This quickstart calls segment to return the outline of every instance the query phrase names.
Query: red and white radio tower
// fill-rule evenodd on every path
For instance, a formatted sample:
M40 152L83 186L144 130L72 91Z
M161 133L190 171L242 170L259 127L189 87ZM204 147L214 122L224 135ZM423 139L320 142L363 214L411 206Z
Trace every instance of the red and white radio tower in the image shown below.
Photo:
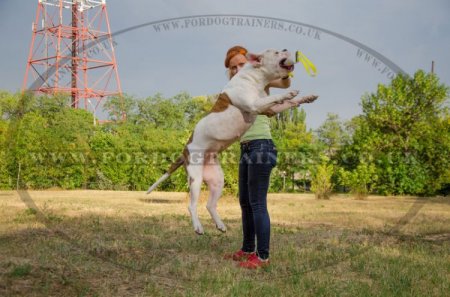
M35 20L32 26L32 39L22 89L45 94L65 93L71 95L71 107L76 108L82 108L93 111L94 115L97 109L109 96L121 96L121 88L108 16L106 6L106 0L38 0L38 6ZM125 114L117 115L118 119L125 119Z

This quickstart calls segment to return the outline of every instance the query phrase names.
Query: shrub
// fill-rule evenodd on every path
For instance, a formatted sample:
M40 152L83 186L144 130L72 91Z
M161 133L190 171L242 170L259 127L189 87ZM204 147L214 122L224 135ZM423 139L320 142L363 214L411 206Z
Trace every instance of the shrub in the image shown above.
M377 177L375 173L376 167L372 164L368 165L365 163L360 163L355 170L351 171L347 171L342 168L339 169L338 174L341 184L345 186L350 188L350 192L354 195L355 199L361 200L366 198L370 192L371 188L371 184L376 181Z
M317 167L312 179L311 189L313 193L314 192L317 199L329 199L331 195L332 191L333 185L331 181L331 178L333 174L333 165L322 164Z

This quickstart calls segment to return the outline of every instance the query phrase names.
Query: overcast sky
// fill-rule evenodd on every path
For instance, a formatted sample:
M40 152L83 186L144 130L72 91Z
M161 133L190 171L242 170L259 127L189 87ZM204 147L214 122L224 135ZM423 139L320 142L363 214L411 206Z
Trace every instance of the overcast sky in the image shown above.
M365 54L358 47L323 31L315 31L307 27L289 27L289 21L298 22L328 30L354 40L378 52L410 75L420 68L430 72L432 59L436 62L435 71L443 83L450 85L450 0L388 0L296 1L280 0L276 1L238 0L219 1L209 0L150 0L106 0L113 33L143 23L173 18L215 14L248 15L280 19L275 23L258 23L257 18L245 18L241 26L228 18L228 25L223 24L225 19L220 17L221 25L210 25L200 26L200 19L180 19L177 24L183 27L157 30L157 26L151 25L115 36L119 72L124 92L141 97L149 96L159 92L166 96L172 96L184 90L193 95L214 94L220 92L227 80L223 63L226 50L237 43L255 52L270 48L302 50L318 67L318 77L309 77L301 66L297 64L291 88L300 89L302 94L316 93L320 96L319 100L305 107L308 127L317 128L325 119L328 112L337 113L345 120L362 112L359 104L361 95L367 92L374 92L378 83L388 84L391 76L383 63L373 64L373 60L365 61ZM0 89L16 92L21 88L31 37L31 24L34 19L38 0L0 0Z

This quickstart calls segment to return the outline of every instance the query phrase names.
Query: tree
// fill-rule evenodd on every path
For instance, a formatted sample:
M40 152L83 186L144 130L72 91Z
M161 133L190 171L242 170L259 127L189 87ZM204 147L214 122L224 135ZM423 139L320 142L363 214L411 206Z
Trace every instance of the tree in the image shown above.
M13 187L12 180L12 179L9 173L8 166L7 150L5 145L6 143L6 135L8 127L8 123L4 120L0 118L0 189L8 189Z
M117 121L122 120L124 114L128 119L132 120L136 113L136 100L133 96L126 94L115 96L106 101L103 107L108 113L112 120Z
M377 179L373 189L377 192L384 194L411 194L422 195L435 193L446 184L450 184L448 171L450 167L450 121L448 109L448 96L449 88L439 82L438 77L420 70L415 73L414 77L399 75L387 86L380 84L376 93L363 96L361 104L364 113L353 122L356 126L351 140L343 149L340 155L341 166L353 171L362 163L375 166Z
M320 142L323 143L326 148L326 154L329 158L333 157L347 139L348 135L345 130L343 124L340 120L338 114L328 113L327 118L323 124L317 129L316 133Z
M272 135L277 146L278 150L278 160L276 170L274 171L273 182L276 183L279 190L287 190L282 187L284 184L283 180L287 177L289 191L294 191L297 186L303 187L305 191L307 187L307 180L309 182L313 165L317 163L319 158L320 147L316 141L312 132L307 130L305 121L306 115L303 109L295 109L281 113L279 117L274 117L272 124L273 128ZM296 176L300 175L302 183L296 184Z

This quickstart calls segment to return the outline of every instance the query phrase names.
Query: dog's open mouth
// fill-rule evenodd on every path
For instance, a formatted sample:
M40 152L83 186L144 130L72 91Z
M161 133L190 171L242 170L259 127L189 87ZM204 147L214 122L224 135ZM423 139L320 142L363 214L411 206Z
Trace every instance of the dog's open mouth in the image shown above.
M281 67L291 72L294 70L294 61L290 59L286 58L283 58L279 63L280 67Z

